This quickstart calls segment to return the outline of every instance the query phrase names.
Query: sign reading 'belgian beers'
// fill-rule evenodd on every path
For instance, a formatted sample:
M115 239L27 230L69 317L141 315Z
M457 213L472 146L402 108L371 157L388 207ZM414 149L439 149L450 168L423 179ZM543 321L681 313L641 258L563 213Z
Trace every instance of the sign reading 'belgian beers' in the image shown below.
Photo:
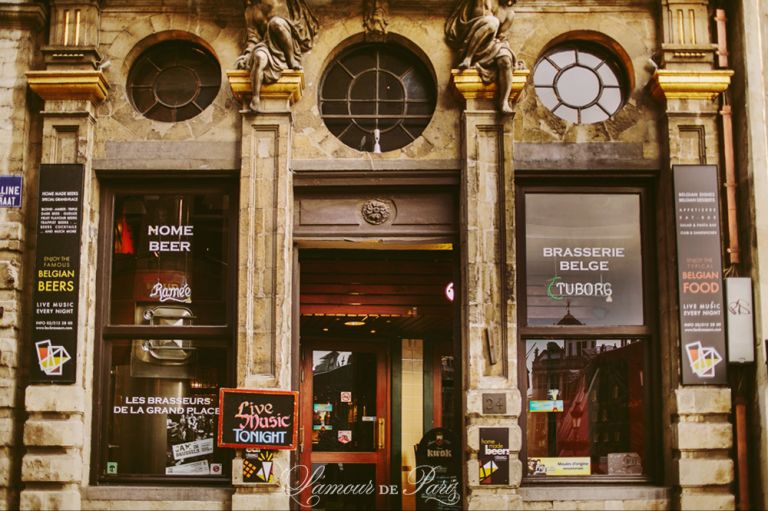
M682 384L727 384L725 357L725 336L723 302L721 248L717 166L677 165L673 167L678 258L679 307L682 355Z

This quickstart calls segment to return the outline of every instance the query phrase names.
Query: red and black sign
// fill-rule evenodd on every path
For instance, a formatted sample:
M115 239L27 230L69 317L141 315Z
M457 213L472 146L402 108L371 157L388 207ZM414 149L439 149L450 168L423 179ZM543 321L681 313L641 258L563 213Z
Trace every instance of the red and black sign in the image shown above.
M83 166L79 164L45 164L40 167L37 226L37 247L34 274L33 330L32 337L34 345L29 381L33 383L50 383L67 384L76 382L78 299L80 272L80 256L83 190Z
M712 165L677 165L673 166L678 260L679 312L680 316L682 384L726 384L725 319L723 301L719 203L717 167Z
M283 450L295 450L297 443L297 420L298 392L290 391L233 389L221 388L219 398L219 410L218 443L219 447Z

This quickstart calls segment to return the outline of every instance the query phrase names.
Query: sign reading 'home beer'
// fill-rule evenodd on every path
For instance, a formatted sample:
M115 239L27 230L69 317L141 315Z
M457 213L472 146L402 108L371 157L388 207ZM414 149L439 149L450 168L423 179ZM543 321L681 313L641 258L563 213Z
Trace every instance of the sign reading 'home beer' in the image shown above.
M80 275L80 239L82 214L83 166L78 164L67 164L57 165L47 164L40 167L37 227L37 250L33 282L34 286L32 348L33 361L30 367L30 382L35 383L74 383L76 378L78 295Z
M682 384L726 384L725 343L719 208L717 166L677 165L673 167L678 258L678 281L682 358Z
M278 391L235 389L220 388L219 404L220 414L219 418L218 443L219 447L294 450L297 443L297 417L298 393L290 391Z

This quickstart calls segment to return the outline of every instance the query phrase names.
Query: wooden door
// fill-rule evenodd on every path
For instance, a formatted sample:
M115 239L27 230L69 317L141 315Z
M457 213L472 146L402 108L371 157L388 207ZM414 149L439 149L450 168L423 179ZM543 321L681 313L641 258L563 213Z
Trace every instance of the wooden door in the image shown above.
M302 339L301 428L303 449L300 457L307 484L301 484L301 503L304 508L347 509L379 509L387 507L387 496L379 491L379 485L389 485L390 392L388 344L379 342L353 341L314 341Z

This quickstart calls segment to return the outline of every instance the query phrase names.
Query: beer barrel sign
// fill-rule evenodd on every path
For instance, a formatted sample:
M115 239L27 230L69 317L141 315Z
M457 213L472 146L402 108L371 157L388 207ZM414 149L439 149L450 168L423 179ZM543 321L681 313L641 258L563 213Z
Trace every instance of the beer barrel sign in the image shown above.
M218 443L219 447L281 450L295 450L297 443L297 420L298 392L289 391L238 389L220 388L219 405L220 412L218 430Z

